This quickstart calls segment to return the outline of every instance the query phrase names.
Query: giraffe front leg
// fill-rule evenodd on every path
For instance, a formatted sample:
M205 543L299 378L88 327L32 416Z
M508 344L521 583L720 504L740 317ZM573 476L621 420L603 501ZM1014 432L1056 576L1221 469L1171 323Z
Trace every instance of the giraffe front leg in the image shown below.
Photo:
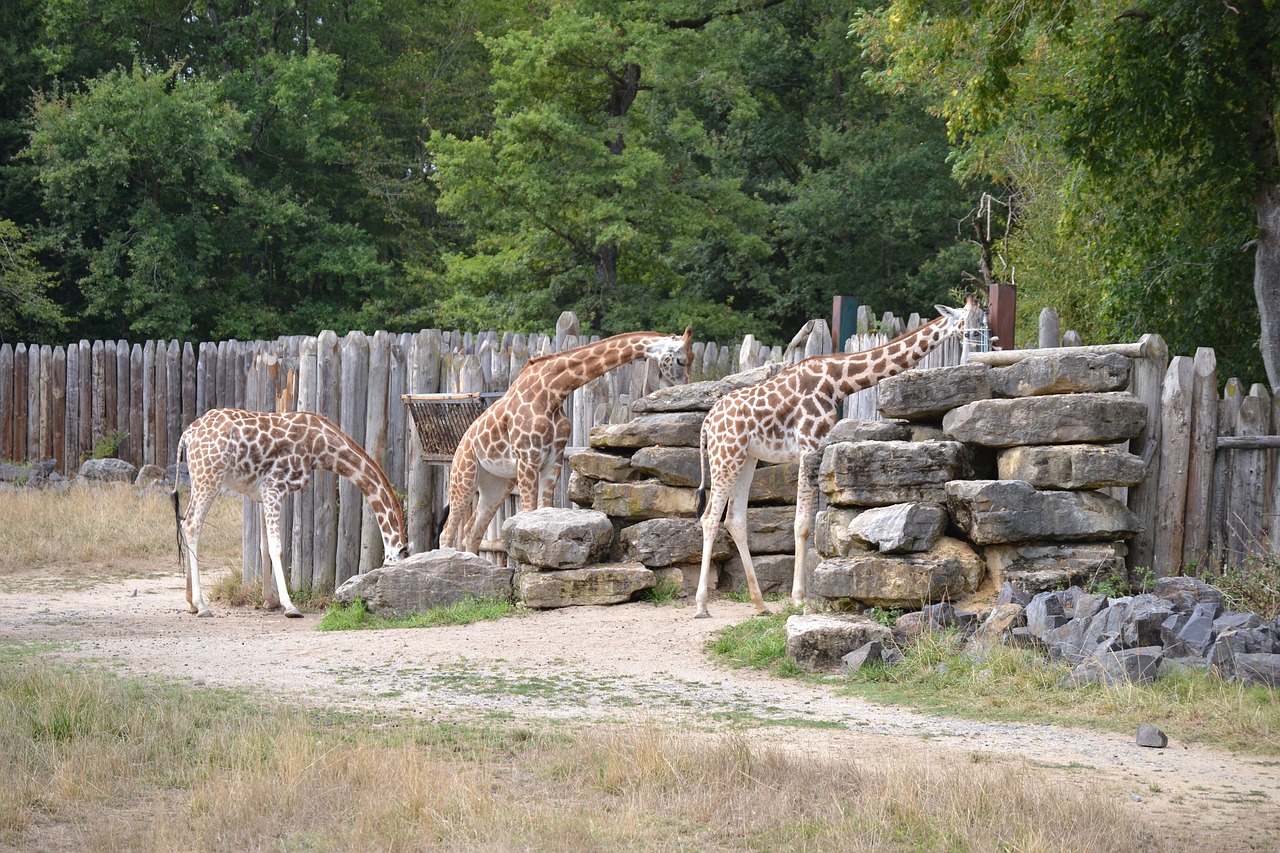
M289 618L300 618L304 615L292 602L286 582L282 561L282 551L280 522L282 494L271 493L262 497L262 512L269 556L277 595L285 616Z

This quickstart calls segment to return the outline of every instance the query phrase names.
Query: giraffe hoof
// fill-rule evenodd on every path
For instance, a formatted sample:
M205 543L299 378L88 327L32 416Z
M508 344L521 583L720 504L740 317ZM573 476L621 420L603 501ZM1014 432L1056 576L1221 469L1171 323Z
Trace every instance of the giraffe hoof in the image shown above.
M288 618L303 618L303 613L295 607L291 607L285 610L284 615Z
M199 611L195 613L197 617L202 617L207 618L213 616L213 611L207 608L197 610Z
M703 619L711 618L711 614L707 611L704 610L696 613L694 618Z

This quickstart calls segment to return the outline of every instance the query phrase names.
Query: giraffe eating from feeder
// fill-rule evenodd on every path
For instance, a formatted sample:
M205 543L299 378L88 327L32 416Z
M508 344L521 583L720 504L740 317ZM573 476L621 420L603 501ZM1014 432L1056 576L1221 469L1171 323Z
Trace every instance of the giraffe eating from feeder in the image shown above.
M455 451L450 471L448 518L440 537L440 545L478 554L483 533L507 495L518 485L522 511L550 506L565 449L571 433L571 424L563 409L566 398L574 390L620 366L644 358L656 358L661 376L672 384L687 382L692 355L692 326L679 335L644 332L625 333L571 349L534 358L526 364L503 397L487 408L465 431Z

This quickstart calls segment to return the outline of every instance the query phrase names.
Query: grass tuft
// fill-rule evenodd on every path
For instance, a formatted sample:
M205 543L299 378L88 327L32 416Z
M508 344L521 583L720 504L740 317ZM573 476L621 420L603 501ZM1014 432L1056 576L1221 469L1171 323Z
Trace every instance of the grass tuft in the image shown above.
M382 617L369 612L363 599L349 605L331 604L318 625L318 630L329 631L435 627L447 625L464 625L512 616L524 615L527 611L504 599L468 597L460 602L400 617Z

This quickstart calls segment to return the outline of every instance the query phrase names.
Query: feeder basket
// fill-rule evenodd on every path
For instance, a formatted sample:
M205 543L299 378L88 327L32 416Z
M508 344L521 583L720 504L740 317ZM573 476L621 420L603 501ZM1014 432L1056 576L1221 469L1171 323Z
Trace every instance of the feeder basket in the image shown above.
M477 392L471 393L408 394L401 395L414 421L422 448L422 457L425 462L438 464L450 462L465 431L492 401L504 395L500 392Z

